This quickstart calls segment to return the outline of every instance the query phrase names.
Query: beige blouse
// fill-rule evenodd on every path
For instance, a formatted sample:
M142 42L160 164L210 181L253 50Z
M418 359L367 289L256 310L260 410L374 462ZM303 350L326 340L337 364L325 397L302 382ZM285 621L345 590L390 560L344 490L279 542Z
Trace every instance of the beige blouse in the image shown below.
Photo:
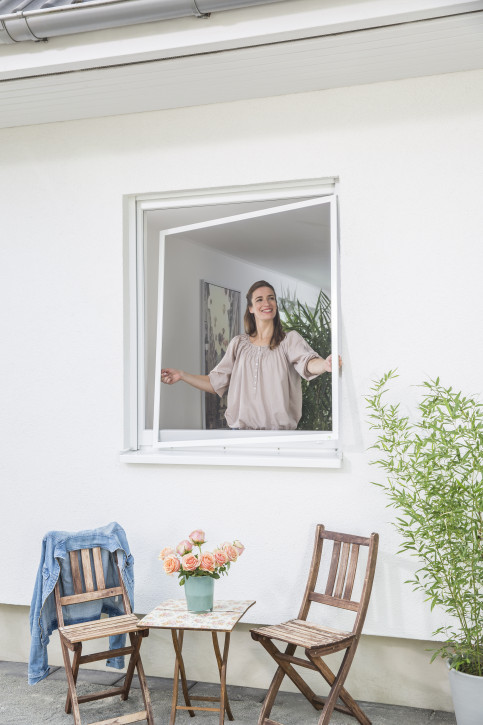
M228 388L228 404L225 416L230 428L261 430L295 430L302 413L302 393L300 376L309 381L318 376L308 373L307 366L310 359L319 357L296 331L290 331L278 347L273 350L268 346L257 346L252 343L247 334L236 336L229 343L226 354L220 362L209 374L210 381L216 393L221 397Z

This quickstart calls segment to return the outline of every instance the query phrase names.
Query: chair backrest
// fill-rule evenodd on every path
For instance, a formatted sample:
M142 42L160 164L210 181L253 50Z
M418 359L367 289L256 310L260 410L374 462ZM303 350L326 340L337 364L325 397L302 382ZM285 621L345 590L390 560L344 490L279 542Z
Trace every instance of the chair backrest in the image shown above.
M121 595L125 612L131 614L131 609L129 599L120 572L117 557L109 552L98 547L74 550L69 552L71 583L74 593L65 595L65 584L62 572L62 567L55 589L55 598L59 627L64 625L62 606L73 605L108 598ZM103 563L103 552L106 562L110 559L117 573L118 586L106 587L106 573Z
M314 547L310 570L305 593L298 619L306 620L312 601L357 612L352 633L360 633L362 628L370 598L375 570L379 537L377 533L372 533L369 537L365 537L330 531L326 531L323 525L317 525ZM368 551L363 585L361 595L358 601L351 600L359 561L360 547L367 547ZM332 541L333 545L324 592L315 592L324 549L323 544L328 541Z

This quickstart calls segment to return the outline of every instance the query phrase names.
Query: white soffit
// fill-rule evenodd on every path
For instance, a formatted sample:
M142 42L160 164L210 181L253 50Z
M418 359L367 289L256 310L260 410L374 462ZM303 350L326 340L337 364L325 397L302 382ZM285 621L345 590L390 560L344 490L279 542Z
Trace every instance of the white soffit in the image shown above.
M66 71L32 77L0 81L0 128L158 110L288 94L483 68L483 10L440 18L240 48L91 69Z

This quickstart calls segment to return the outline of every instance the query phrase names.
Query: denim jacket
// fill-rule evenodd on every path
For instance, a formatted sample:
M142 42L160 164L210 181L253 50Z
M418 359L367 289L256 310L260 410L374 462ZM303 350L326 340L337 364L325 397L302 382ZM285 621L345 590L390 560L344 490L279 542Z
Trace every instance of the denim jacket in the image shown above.
M80 548L100 547L105 574L106 588L118 586L117 571L109 553L116 555L132 609L133 605L134 585L133 560L124 530L118 523L113 522L97 529L76 532L50 531L43 537L41 558L34 589L30 612L31 645L28 672L28 683L34 685L48 675L49 669L48 665L47 648L52 631L58 627L55 604L54 589L61 572L64 587L62 595L74 594L71 574L69 552ZM103 613L113 616L125 614L121 596L115 596L105 599L70 605L63 608L65 625L96 619ZM126 635L117 635L110 638L110 649L124 646ZM124 666L124 657L116 657L106 661L107 665L120 669Z

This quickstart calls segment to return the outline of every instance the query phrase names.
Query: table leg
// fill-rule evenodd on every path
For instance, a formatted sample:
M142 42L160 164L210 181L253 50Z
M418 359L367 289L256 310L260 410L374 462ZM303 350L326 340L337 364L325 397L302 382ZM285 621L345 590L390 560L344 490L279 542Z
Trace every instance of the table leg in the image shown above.
M233 722L234 718L230 706L226 689L226 674L230 637L230 633L225 631L225 638L224 642L223 657L221 654L216 631L212 631L212 637L215 654L217 661L220 679L220 725L224 725L224 716L226 711L229 720Z
M182 630L171 629L172 636L176 659L175 663L173 687L172 705L170 721L169 725L174 725L176 716L176 711L178 700L179 677L181 677L182 688L185 702L187 706L191 705L187 684L183 659L182 656L182 648L184 631ZM193 710L188 710L190 717L194 717L195 714Z

